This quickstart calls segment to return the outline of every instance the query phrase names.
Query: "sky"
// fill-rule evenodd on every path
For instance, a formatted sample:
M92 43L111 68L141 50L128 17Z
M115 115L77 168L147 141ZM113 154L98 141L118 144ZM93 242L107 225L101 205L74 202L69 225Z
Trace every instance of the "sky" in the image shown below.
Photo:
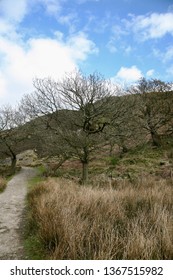
M4 104L17 104L23 95L30 93L34 90L33 85L33 79L50 77L55 80L59 80L67 73L72 72L77 68L87 74L91 74L96 71L100 73L107 79L111 79L113 82L125 85L133 84L142 77L149 79L157 78L167 82L173 81L173 0L0 0L0 106Z

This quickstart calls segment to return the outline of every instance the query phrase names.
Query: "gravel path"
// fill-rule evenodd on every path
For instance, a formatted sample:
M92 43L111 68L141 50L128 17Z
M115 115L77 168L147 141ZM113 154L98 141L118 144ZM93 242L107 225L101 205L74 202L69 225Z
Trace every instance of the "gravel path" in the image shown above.
M23 167L19 173L12 178L9 182L5 191L0 194L0 260L13 260L24 259L23 249L21 239L21 225L22 215L24 210L25 204L25 197L27 193L27 184L28 180L36 175L36 171L32 168L28 167Z

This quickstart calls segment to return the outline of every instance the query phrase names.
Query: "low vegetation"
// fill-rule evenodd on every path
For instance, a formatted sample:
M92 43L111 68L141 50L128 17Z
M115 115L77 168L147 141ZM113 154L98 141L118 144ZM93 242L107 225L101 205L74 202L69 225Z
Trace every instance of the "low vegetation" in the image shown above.
M0 193L4 191L5 188L7 183L6 179L4 179L4 178L0 176Z
M1 165L0 166L0 193L2 193L5 189L7 185L7 183L11 178L13 174L11 172L11 168L9 166ZM20 170L20 168L17 168L16 171Z
M82 187L71 181L63 179L50 179L37 185L28 195L28 215L27 242L34 240L33 254L38 257L38 248L41 255L37 258L56 259L90 259L94 260L103 259L173 259L173 208L172 204L173 198L173 193L172 180L161 179L157 181L150 177L142 177L134 185L126 180L120 180L117 185L111 186L110 181L104 184L102 188L95 186Z
M10 173L16 172L17 160L22 164L36 166L41 164L45 167L40 171L44 176L43 181L39 176L30 182L28 200L25 246L30 259L173 259L173 253L173 125L173 109L172 105L173 98L172 83L168 83L155 79L147 80L143 78L136 84L123 89L105 79L101 75L96 73L87 76L79 71L65 76L63 80L54 82L51 78L35 79L33 84L35 89L33 93L24 96L17 109L6 106L0 107L0 155L2 159L10 158ZM32 158L32 163L26 154L18 159L18 154L29 149L33 151Z

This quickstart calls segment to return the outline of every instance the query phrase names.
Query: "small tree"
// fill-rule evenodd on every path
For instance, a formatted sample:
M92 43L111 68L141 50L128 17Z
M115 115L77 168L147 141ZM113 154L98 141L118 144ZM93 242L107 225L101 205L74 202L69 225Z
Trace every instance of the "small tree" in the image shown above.
M17 109L14 109L10 106L4 106L0 108L0 154L2 158L10 157L11 159L11 173L14 173L15 171L16 164L17 158L16 159L17 154L25 149L23 143L24 139L27 137L25 132L26 132L23 125L25 121L24 121L23 117L19 112Z
M98 74L94 73L93 75L85 76L79 72L66 76L64 80L57 83L50 79L35 79L34 83L35 91L33 94L25 96L22 101L22 106L26 113L33 118L41 116L47 128L54 132L54 134L61 138L61 147L57 150L63 150L65 146L71 155L75 155L80 159L83 168L82 177L83 183L88 182L88 165L92 151L98 148L102 141L102 132L106 126L110 123L110 119L114 114L112 111L113 96L117 89L109 83Z

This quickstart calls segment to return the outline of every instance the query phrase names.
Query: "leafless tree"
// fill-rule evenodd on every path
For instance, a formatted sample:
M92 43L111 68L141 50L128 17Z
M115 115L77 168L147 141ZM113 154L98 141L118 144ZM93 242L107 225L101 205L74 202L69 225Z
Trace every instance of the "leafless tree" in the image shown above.
M110 124L106 129L106 133L105 137L110 147L110 156L114 155L114 148L115 146L119 148L120 154L122 155L127 152L129 148L131 148L136 145L139 141L139 139L136 134L136 125L135 125L133 113L135 109L136 103L135 96L133 95L129 95L125 90L122 95L120 97L116 97L117 100L116 103L115 111L117 114L113 116L113 117Z
M65 148L69 154L77 156L80 160L83 168L82 179L85 184L88 180L88 165L92 151L101 145L102 133L106 126L111 123L111 118L116 117L117 113L116 104L113 105L114 100L113 96L117 93L117 88L107 81L100 75L96 73L88 76L83 75L81 72L76 72L65 76L64 81L56 82L50 79L35 79L34 82L35 92L24 97L21 103L24 111L32 118L40 117L44 121L46 128L51 130L51 136L54 132L53 140L56 141L56 134L59 139L56 144L60 154Z
M138 125L140 129L145 130L151 137L153 145L157 146L161 145L161 135L168 133L172 124L173 114L172 104L173 100L173 96L172 85L161 81L156 79L148 80L142 78L137 85L134 86L129 89L130 93L136 94L136 101L137 105L134 114L134 119Z
M2 158L5 158L10 157L11 159L11 173L15 173L16 161L16 157L18 153L25 149L23 140L27 138L27 136L25 133L24 125L25 121L23 118L22 114L16 109L15 109L8 105L0 107L0 154Z

